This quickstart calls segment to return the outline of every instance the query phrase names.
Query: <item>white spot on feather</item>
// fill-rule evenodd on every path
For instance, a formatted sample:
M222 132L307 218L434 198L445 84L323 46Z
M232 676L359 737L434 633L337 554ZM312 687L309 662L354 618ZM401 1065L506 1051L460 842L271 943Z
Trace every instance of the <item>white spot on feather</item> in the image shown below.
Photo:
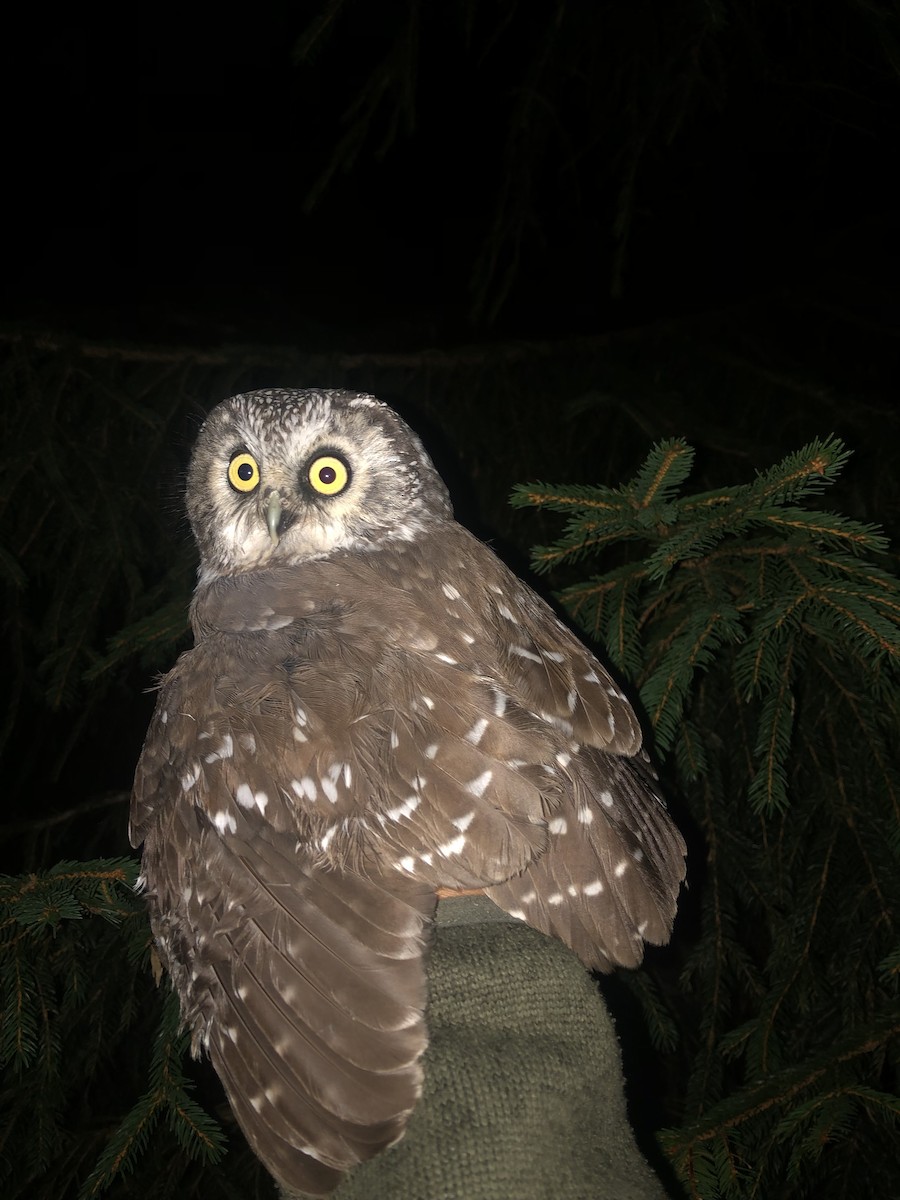
M200 762L195 762L188 772L181 779L181 784L184 792L188 791L192 788L199 778L201 771Z
M478 798L482 797L491 781L493 773L491 770L487 770L465 785L466 791Z
M517 624L517 619L507 605L500 603L497 607L497 611L504 619Z
M558 906L562 904L564 899L562 893L554 893L547 897L547 903L552 906Z
M231 734L227 734L223 736L221 744L217 751L205 756L205 762L210 763L220 760L224 760L233 756L233 740Z
M395 807L386 811L385 816L388 820L396 821L404 818L408 818L419 807L420 799L417 795L411 795Z
M318 845L321 851L327 852L329 845L338 829L338 825L336 824L329 827L322 836L318 839Z
M445 582L442 586L442 590L447 598L453 600L460 600L461 595L457 588L451 584Z
M622 860L614 867L614 874L617 878L621 878L630 865L628 860Z
M330 803L335 804L338 798L338 790L336 785L331 778L326 777L320 779L320 785L323 792Z
M579 822L584 825L591 825L594 819L594 814L591 808L587 805L581 804L583 805L579 805L577 814Z
M604 883L599 879L586 884L583 889L585 895L591 897L601 894L604 890Z
M316 783L310 776L303 776L299 782L300 791L298 795L302 793L305 798L312 802L317 801L318 791Z
M548 829L550 833L557 834L565 834L567 831L567 823L565 818L560 816L561 817L554 817L548 824Z
M438 752L439 747L437 743L432 743L425 748L424 753L426 758L433 760Z
M582 676L583 680L586 682L594 684L599 684L600 680L596 672L592 668Z
M452 820L452 824L461 832L466 832L473 820L475 815L474 810L462 816Z
M541 663L541 656L526 648L518 646L512 646L509 651L514 655L536 663Z
M607 790L605 790L600 793L599 797L601 802L605 807L610 808L614 807L614 800L612 794Z
M227 832L232 833L236 832L236 820L233 814L227 811L220 811L212 815L212 820L221 835Z
M434 655L437 659L449 665L458 665L458 661L449 655L439 652ZM433 707L430 704L429 707Z
M487 718L480 718L465 735L466 740L475 745L479 744L482 737L487 728L488 724Z
M465 835L461 834L460 835L443 844L438 847L438 853L443 857L447 857L460 854L466 843Z

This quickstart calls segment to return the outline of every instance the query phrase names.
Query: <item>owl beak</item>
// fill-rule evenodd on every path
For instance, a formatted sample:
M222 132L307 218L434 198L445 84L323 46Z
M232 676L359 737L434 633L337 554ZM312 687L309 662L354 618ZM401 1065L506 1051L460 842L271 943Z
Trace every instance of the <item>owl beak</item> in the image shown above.
M273 546L277 546L279 539L278 529L282 515L282 504L280 495L277 490L273 490L266 499L266 522L270 538Z

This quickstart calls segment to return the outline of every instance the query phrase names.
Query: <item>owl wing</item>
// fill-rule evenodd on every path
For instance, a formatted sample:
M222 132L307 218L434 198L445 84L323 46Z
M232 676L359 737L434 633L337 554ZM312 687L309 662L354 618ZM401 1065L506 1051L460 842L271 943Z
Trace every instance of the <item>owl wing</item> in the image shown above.
M247 1139L273 1175L288 1188L317 1195L332 1191L344 1170L400 1138L421 1089L421 1056L426 1044L423 954L435 901L430 889L409 879L382 880L376 868L362 872L324 860L285 774L295 726L283 720L284 687L279 688L277 671L265 683L215 640L186 655L164 683L136 775L130 832L134 845L143 842L143 876L157 942L178 994L196 1046L205 1045ZM242 692L255 702L233 703Z
M255 575L255 605L248 606L244 592L223 579L210 590L206 604L215 627L253 629L260 621L280 630L300 608L306 616L291 627L306 641L291 670L295 728L292 788L316 820L315 838L322 855L343 863L351 847L385 871L439 887L486 887L499 906L566 941L588 965L604 970L640 962L644 941L667 941L684 870L684 842L665 810L632 707L608 672L532 591L502 565L490 550L453 522L435 536L381 552L322 561L305 570L275 570Z
M567 772L571 781L558 808L549 819L547 850L520 874L488 890L488 895L506 912L567 943L589 968L607 972L617 966L636 967L642 962L644 943L663 944L669 939L684 871L684 843L659 798L657 779L644 752L635 759L622 758L585 747L574 756Z
M489 548L453 522L414 546L378 555L378 579L366 578L368 562L354 563L355 579L342 584L347 594L371 597L358 621L372 620L371 637L390 647L400 666L378 673L390 682L390 696L403 698L395 734L396 752L384 769L393 772L393 808L379 814L381 841L395 853L393 866L446 887L487 887L489 896L509 913L566 942L588 966L604 971L641 962L644 943L668 941L685 868L685 845L662 800L634 710L612 676L537 596L502 564Z
M566 942L588 967L607 972L617 965L635 967L642 961L644 943L663 944L669 939L685 867L686 845L668 813L649 757L643 749L639 722L625 694L598 660L524 583L496 561L492 562L494 582L483 595L481 619L494 633L503 687L557 732L558 744L552 761L558 773L558 803L548 812L546 849L521 872L487 891L489 896L508 913ZM477 574L486 574L493 552L471 539Z

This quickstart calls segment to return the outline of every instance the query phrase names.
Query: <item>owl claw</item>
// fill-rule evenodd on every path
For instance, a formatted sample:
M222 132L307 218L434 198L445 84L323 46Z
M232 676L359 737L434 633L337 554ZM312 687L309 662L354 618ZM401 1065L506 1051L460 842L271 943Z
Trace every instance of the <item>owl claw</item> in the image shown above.
M269 534L273 546L277 546L279 539L278 527L282 516L282 505L279 491L273 491L267 496L266 507L266 521Z

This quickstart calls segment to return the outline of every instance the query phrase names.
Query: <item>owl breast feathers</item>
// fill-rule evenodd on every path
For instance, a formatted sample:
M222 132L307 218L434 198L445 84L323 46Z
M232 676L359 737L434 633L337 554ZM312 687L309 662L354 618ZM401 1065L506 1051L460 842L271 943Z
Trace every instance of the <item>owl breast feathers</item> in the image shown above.
M251 1146L275 1178L289 1190L327 1195L349 1168L399 1139L421 1090L426 994L424 963L438 888L482 888L505 911L568 944L589 968L638 965L644 944L667 941L684 872L684 844L659 798L633 709L606 671L527 586L453 519L445 488L415 435L391 409L369 396L349 392L271 390L236 396L213 409L199 434L189 473L187 505L202 561L191 613L195 642L164 679L136 774L130 828L133 845L143 844L142 877L157 943L198 1050L206 1047Z

